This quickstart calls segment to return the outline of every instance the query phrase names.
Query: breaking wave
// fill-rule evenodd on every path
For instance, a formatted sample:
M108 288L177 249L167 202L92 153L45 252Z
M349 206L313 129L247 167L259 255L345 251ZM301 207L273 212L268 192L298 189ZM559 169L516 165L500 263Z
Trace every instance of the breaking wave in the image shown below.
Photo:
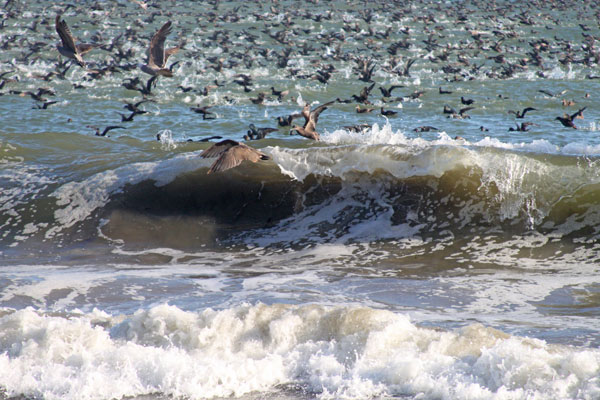
M514 336L476 324L452 331L441 331L417 326L405 315L370 308L272 305L256 304L217 310L184 311L174 306L160 305L129 315L113 316L97 310L88 314L50 315L31 310L5 311L0 320L0 367L4 373L0 378L0 384L9 396L21 395L53 399L96 399L148 395L196 399L241 396L254 392L277 393L283 398L317 398L324 399L393 397L499 399L554 398L596 398L600 392L597 376L600 371L600 354L597 350L572 348Z

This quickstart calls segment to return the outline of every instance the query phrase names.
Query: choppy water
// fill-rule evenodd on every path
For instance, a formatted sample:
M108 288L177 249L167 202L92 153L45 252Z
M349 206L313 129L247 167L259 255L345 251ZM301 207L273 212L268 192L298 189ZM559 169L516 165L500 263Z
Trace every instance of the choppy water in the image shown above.
M302 399L375 398L430 399L600 399L600 165L597 63L598 8L596 3L426 2L389 3L295 2L252 3L150 2L147 10L134 2L115 1L62 3L7 1L2 8L0 78L0 323L0 397L53 399L186 398ZM207 176L212 161L198 157L210 144L198 141L216 135L241 141L251 122L260 127L277 127L276 117L298 112L305 101L315 105L356 95L372 82L358 80L360 59L373 67L370 113L356 113L357 101L332 104L319 118L320 143L289 135L289 126L251 143L273 159ZM153 33L169 19L174 25L166 47L186 43L168 62L177 62L174 78L160 78L142 107L147 113L121 122L124 103L143 100L141 93L122 86L134 77L149 79L138 68ZM45 75L65 69L55 47L54 17L60 12L80 41L107 44L86 54L87 69L72 65L62 77ZM448 118L443 106L462 108L460 97L476 100L466 119ZM578 129L565 128L554 118L585 108L583 119L574 119ZM42 87L52 90L45 111L28 93ZM240 72L253 77L249 93L233 81ZM189 108L209 105L216 119L204 119ZM124 126L99 138L89 126ZM401 85L385 103L379 86ZM332 71L327 84L314 79L317 69ZM534 122L526 132L508 131L517 122ZM261 90L268 95L264 105L250 102ZM522 120L507 112L534 107ZM111 65L116 68L96 79L92 72ZM280 100L270 92L272 87L291 92ZM346 127L361 124L372 126L357 134ZM397 112L396 116L382 117L380 107ZM402 74L408 60L415 59L407 74ZM438 128L420 133L422 125Z

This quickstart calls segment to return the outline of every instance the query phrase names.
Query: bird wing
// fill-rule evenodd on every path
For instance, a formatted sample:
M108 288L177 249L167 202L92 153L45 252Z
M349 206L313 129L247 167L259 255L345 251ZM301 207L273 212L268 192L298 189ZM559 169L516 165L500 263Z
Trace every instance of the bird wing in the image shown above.
M166 38L171 32L171 21L168 21L155 33L151 40L149 50L149 57L148 64L157 66L163 68L166 61L164 46Z
M266 135L268 133L276 132L279 130L275 128L263 128Z
M367 94L369 94L371 92L375 85L375 82L373 83L368 87L367 88Z
M305 123L308 123L310 119L310 114L311 110L310 109L310 105L307 103L305 103L305 105L302 110L301 114L305 119Z
M78 53L82 55L85 54L96 47L97 47L97 45L88 43L81 43L76 45L77 51Z
M105 136L110 130L117 129L125 129L125 127L119 126L107 126L103 131L101 135L99 136Z
M448 114L456 114L456 110L453 108L447 105L445 105L443 111L443 113Z
M48 106L52 105L57 103L59 101L48 101L43 103L43 108L46 109L47 109Z
M175 54L180 50L180 46L175 46L177 47L170 48L165 50L165 55L164 60L165 64L170 56Z
M200 157L205 158L210 158L217 157L221 156L224 152L228 150L234 146L240 145L240 143L233 140L228 139L221 141L214 144L212 146L205 150L200 154Z
M327 105L328 106L332 104L336 102L335 101L331 101L321 105L310 112L310 122L311 120L315 126L317 122L320 114L320 113L327 109Z
M63 46L68 48L74 52L77 52L77 47L76 47L74 38L68 26L65 21L61 19L61 15L60 14L56 16L55 23L55 28L61 39Z
M239 144L231 147L224 151L212 165L207 173L223 171L240 165L244 160L248 160L252 162L256 162L262 159L268 159L268 156L267 156L255 149L243 144Z
M361 91L359 97L363 99L364 99L368 98L369 94L369 88L365 86Z
M459 115L462 115L467 112L475 108L476 107L466 107L459 110Z
M574 119L581 116L582 118L583 116L583 111L588 107L584 107L580 109L575 113L570 116L571 119Z

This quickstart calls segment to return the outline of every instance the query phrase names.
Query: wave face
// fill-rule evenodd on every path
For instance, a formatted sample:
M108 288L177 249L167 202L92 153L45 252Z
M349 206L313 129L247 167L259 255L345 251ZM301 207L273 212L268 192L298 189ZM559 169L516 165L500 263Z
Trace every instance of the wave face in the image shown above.
M393 397L500 399L550 398L559 399L596 397L600 391L597 377L600 372L600 353L594 349L584 350L516 337L476 324L448 332L418 327L405 315L362 307L343 307L267 305L240 306L219 311L186 312L174 306L159 305L129 316L114 316L98 311L87 314L41 315L30 309L7 313L0 317L0 367L4 372L0 378L7 395L20 394L48 399L77 399L118 398L151 395L155 398L183 397L193 399L206 398L239 397L255 392L272 393L273 398L291 399L312 398L327 399Z
M557 242L577 248L594 249L600 226L598 210L600 171L595 157L565 154L564 148L542 153L546 143L532 144L528 147L490 144L487 140L473 143L451 139L442 133L436 141L412 139L386 125L361 134L337 131L325 136L326 146L293 149L273 143L261 149L272 156L273 162L247 166L227 174L205 174L210 161L198 159L198 151L182 152L164 160L128 163L91 174L83 179L57 183L34 167L29 171L5 169L5 176L16 185L5 196L4 205L12 210L4 216L2 241L12 247L83 240L99 231L103 238L132 247L145 245L191 249L199 245L214 246L250 243L276 247L301 246L324 242L355 243L376 243L417 237L425 242L456 242L490 235L507 243L515 236L539 235L550 249Z

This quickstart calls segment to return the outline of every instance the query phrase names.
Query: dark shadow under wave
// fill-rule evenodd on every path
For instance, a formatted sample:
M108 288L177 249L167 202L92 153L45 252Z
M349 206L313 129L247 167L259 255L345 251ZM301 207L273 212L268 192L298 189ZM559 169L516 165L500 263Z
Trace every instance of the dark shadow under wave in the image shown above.
M500 241L533 233L570 242L594 242L600 233L600 184L595 182L594 160L586 167L578 157L510 152L499 149L443 146L408 152L394 146L362 147L345 147L276 151L276 163L250 164L221 173L206 175L207 167L199 164L194 153L155 163L128 164L61 185L48 197L39 196L22 207L38 210L28 218L15 219L3 241L23 254L23 246L44 243L42 248L71 247L84 243L86 248L106 246L106 241L133 249L163 247L191 250L203 247L218 248L252 243L279 248L292 248L322 243L364 243L387 242L409 237L431 242L464 240L491 235ZM293 179L276 165L286 156L289 167L311 165L315 168L300 179ZM377 168L354 168L354 160L373 160ZM34 245L32 253L41 251Z

